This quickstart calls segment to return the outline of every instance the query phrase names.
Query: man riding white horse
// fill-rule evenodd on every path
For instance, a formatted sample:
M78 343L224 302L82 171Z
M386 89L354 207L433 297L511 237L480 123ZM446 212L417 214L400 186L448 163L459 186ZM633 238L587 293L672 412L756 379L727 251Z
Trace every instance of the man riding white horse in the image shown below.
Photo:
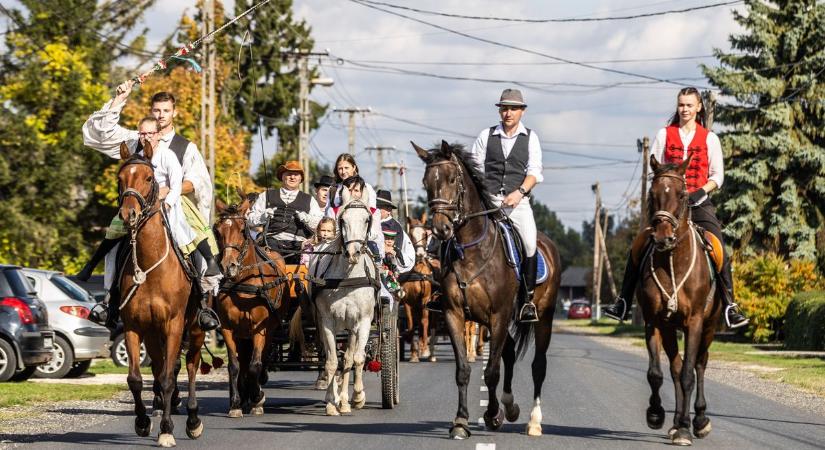
M221 277L220 269L214 257L217 252L217 244L205 217L209 217L212 204L212 189L211 180L202 157L196 146L174 131L174 118L177 114L174 95L161 91L152 97L151 114L157 121L155 156L166 149L173 153L180 167L180 203L183 217L193 233L193 239L176 242L184 254L189 254L196 250L203 256L205 263L201 280L202 299L200 303L199 323L204 332L215 329L220 325L216 315L207 305L209 291L218 284ZM83 126L82 131L85 145L111 157L119 158L119 145L124 141L134 151L140 150L139 131L125 129L119 125L120 114L135 82L131 80L118 85L115 97L90 116ZM111 252L125 233L116 217L109 231L90 261L77 277L87 280L99 260L106 256L107 288L110 284L113 288L110 294L110 313L120 300L116 285L109 280L109 276L114 277L115 252ZM106 320L107 326L114 326L116 318L111 313Z

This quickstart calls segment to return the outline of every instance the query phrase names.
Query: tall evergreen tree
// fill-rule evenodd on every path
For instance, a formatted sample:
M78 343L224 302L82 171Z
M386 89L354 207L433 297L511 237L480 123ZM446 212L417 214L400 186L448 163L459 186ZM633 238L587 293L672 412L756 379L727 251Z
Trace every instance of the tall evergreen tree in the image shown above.
M825 17L825 3L814 0L746 0L745 12L734 11L734 19L745 29L744 33L730 36L731 51L714 50L720 64L716 67L703 66L703 72L729 102L717 106L717 123L723 125L721 136L725 155L726 180L719 196L720 215L735 249L745 254L770 249L786 256L811 260L819 258L820 267L825 267L825 169Z

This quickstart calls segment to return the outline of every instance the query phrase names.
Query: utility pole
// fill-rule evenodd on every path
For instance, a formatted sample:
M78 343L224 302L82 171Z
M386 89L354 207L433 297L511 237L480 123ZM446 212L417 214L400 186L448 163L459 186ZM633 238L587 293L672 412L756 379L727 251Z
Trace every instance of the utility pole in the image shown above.
M216 164L216 141L215 137L216 131L216 117L215 113L216 99L215 81L216 73L216 46L212 37L209 41L208 62L209 71L208 88L209 93L208 106L208 118L209 162L209 169L213 191L215 186ZM215 0L207 0L208 8L208 33L210 33L215 29L214 25L215 15ZM209 223L213 223L215 216L215 208L210 208L210 214Z
M370 151L376 151L376 165L378 169L378 176L376 186L379 188L386 188L383 184L383 172L391 167L384 165L383 152L386 150L391 151L395 151L397 147L393 146L376 146L372 147L365 147L365 150ZM397 169L397 164L393 167L393 169ZM394 185L393 190L394 192L396 188ZM396 181L394 178L393 180L394 184ZM393 173L395 177L395 172L393 172Z
M207 140L207 84L208 72L201 72L201 92L200 115L200 137L199 146L205 161L208 157ZM206 0L201 6L201 18L202 16L201 35L207 35L208 31L207 18L208 14L207 3L212 0ZM208 50L210 44L208 41L204 43L202 65L206 65Z
M704 126L707 130L711 130L714 121L716 100L716 93L709 90L707 90L702 92L703 107L705 108L706 116L706 122Z
M357 107L348 107L350 108L333 109L333 112L342 113L346 113L349 115L348 120L348 152L354 155L355 151L355 114L360 113L370 113L372 108L366 107L367 108Z
M600 241L601 228L600 221L601 199L600 194L600 185L598 182L591 187L596 196L596 200L594 222L594 243L593 266L593 309L595 312L590 319L593 323L597 322L600 317L600 276L601 272Z
M295 60L298 67L299 77L299 129L298 152L297 159L305 171L305 176L302 182L302 189L308 193L310 180L309 179L310 168L309 159L309 132L311 119L310 115L309 100L309 96L310 86L316 84L326 86L331 86L333 81L327 78L310 80L309 62L309 58L315 56L328 56L328 52L312 52L304 50L297 51L282 51L281 53Z
M641 139L637 139L637 146L638 152L642 153L642 160L643 168L641 177L641 203L640 228L643 229L647 226L647 194L648 192L647 185L649 169L650 149L650 145L649 138L645 136Z
M403 169L403 166L397 163L390 163L388 164L384 164L380 166L379 176L385 170L389 170L392 176L391 179L391 186L390 190L398 201L403 201L404 197L402 192L398 188L398 177ZM405 224L406 216L403 209L399 207L399 221Z
M607 208L603 208L604 215L603 224L600 235L600 244L602 257L611 293L614 299L618 296L617 292L607 249L606 244L606 234L609 229L609 212Z

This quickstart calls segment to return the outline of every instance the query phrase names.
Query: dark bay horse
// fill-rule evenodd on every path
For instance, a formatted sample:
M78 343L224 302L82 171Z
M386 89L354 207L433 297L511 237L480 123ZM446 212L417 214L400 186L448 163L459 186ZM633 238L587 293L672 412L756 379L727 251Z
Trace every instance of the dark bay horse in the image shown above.
M519 289L519 283L513 270L508 264L505 250L494 219L500 218L500 210L496 208L490 195L483 187L483 176L475 167L469 154L460 146L442 141L442 147L428 151L412 143L418 155L426 164L423 184L427 191L434 235L460 254L442 263L442 284L444 313L456 360L456 380L458 387L458 409L450 431L450 438L464 439L470 436L468 421L467 389L471 371L463 338L465 319L470 319L488 327L490 331L490 358L484 373L484 380L488 389L489 401L484 417L487 428L495 430L502 426L504 415L499 406L496 390L500 377L500 362L504 360L504 380L502 401L508 422L517 420L520 411L512 396L513 369L517 356L525 351L531 334L535 335L535 354L532 364L534 403L527 429L528 435L537 436L542 434L540 399L542 385L546 374L546 354L551 337L556 294L559 286L561 273L558 252L553 242L539 232L538 249L545 257L549 273L546 281L536 287L534 299L539 317L538 323L518 324L513 337L507 332L513 320L515 299Z
M189 302L192 291L192 284L173 249L176 244L167 229L159 195L159 190L151 160L154 152L150 144L146 144L142 155L132 155L124 142L120 149L122 163L118 173L119 213L131 235L130 250L119 279L122 302L120 307L129 362L127 382L134 399L136 416L135 431L140 436L148 436L153 428L141 396L143 382L140 370L140 345L143 340L151 358L157 396L155 405L163 408L158 445L164 447L176 446L171 415L176 388L176 369L181 349L182 336L185 328L192 329L192 343L203 336L196 324L194 302ZM198 366L192 362L200 353L190 351L187 355L187 367L189 379L187 434L195 440L203 433L203 425L198 416L198 407L195 392L195 376Z
M650 165L654 175L650 190L648 212L654 249L641 264L641 278L636 292L645 322L645 332L649 358L648 379L652 392L646 414L648 426L654 429L661 428L665 420L665 411L661 405L659 390L663 382L663 375L660 366L660 354L663 347L670 363L670 370L674 385L676 403L673 426L668 433L675 445L691 445L690 402L695 385L697 393L694 408L693 433L701 439L711 432L711 423L705 414L707 406L704 394L704 373L708 359L708 350L713 340L722 308L705 252L690 218L688 203L688 194L684 176L690 157L680 165L660 165L655 157L651 157ZM677 330L682 330L685 340L684 359L679 355Z
M414 218L408 218L409 235L415 249L416 262L413 268L409 273L402 275L402 288L405 294L401 300L407 310L407 332L404 338L411 346L409 362L414 363L419 362L421 357L435 363L436 359L431 350L430 339L430 312L425 306L432 296L435 289L434 271L440 270L438 260L430 261L426 251L428 232L426 222L426 212L420 219ZM416 331L419 335L416 340Z
M278 253L261 248L252 238L245 216L252 205L244 193L239 193L243 199L240 205L227 206L220 201L216 202L218 217L214 229L220 251L220 265L226 276L216 300L216 308L222 324L221 332L225 340L229 360L230 398L229 417L241 418L245 409L253 415L262 415L265 396L261 386L266 377L267 366L265 361L272 338L287 313L288 304L282 301L287 283L284 260Z

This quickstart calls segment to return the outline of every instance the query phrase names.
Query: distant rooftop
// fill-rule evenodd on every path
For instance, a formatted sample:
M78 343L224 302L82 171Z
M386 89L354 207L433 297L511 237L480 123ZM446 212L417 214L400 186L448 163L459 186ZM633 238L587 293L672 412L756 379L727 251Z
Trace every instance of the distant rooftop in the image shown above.
M587 277L591 270L589 267L577 266L571 266L564 270L561 276L561 287L586 287L587 283Z

